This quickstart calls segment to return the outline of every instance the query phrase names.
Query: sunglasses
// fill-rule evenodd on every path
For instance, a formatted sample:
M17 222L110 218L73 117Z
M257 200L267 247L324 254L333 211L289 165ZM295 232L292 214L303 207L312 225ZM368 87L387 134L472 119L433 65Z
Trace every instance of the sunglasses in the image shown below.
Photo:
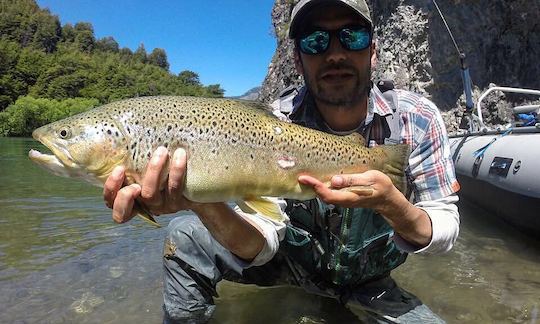
M350 51L360 51L370 47L372 36L370 28L363 26L350 26L335 30L319 30L311 31L303 36L300 36L298 42L299 48L302 53L310 55L322 54L328 49L333 35L337 35L339 41L344 48Z

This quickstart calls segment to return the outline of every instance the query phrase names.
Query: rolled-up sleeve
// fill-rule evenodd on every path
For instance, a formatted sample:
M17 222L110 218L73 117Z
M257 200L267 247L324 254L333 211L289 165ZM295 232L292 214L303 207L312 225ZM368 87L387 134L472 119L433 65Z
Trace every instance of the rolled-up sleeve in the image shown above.
M394 241L399 249L408 253L421 254L433 254L447 252L452 248L459 234L460 217L456 204L458 200L458 196L454 194L447 197L431 201L421 201L416 203L415 206L425 211L428 215L431 221L432 227L432 237L427 247L419 248L409 243L398 235L394 235Z
M275 221L258 213L253 214L244 212L238 207L234 208L236 212L243 217L256 224L260 228L265 239L265 243L262 249L259 253L247 266L247 267L263 265L272 259L279 249L279 242L284 238L286 229L286 223L290 220L284 211L286 206L285 200L276 198L267 198L280 206L284 220L283 222Z

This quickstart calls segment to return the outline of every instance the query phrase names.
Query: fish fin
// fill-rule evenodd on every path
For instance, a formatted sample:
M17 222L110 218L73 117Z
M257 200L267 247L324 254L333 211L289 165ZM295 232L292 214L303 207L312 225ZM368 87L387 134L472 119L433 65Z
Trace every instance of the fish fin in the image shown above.
M140 203L136 201L133 208L137 215L138 216L146 222L151 224L157 227L161 227L161 225L156 221L151 213Z
M366 146L366 141L364 137L361 134L354 132L350 134L343 137L355 144L359 144L363 146Z
M153 214L141 203L137 201L135 201L133 208L133 209L138 217L139 216L141 219L150 224L157 227L161 227L161 226L155 219ZM133 175L128 172L126 172L126 177L124 183L125 185L129 185L137 182Z
M405 170L408 165L409 156L411 151L410 145L406 144L398 144L394 145L382 145L377 147L383 150L387 157L386 161L383 166L381 171L387 175L392 181L395 187L399 189L402 193L406 193L407 180L406 182Z
M126 170L125 173L125 180L124 182L126 185L130 185L137 182L135 178L130 172Z
M232 99L230 100L238 102L244 105L251 106L249 107L254 108L257 110L261 112L263 112L269 115L272 115L272 108L270 105L263 102L257 100L241 99Z
M246 213L252 214L256 213L256 211L249 207L244 201L240 200L239 200L235 202L241 210Z
M265 198L259 197L254 197L252 198L248 198L241 201L237 202L238 206L245 212L256 212L277 222L283 222L285 219L279 206L275 203Z
M372 186L352 186L350 187L346 187L339 190L341 191L345 191L354 193L360 196L369 196L373 195L374 190Z

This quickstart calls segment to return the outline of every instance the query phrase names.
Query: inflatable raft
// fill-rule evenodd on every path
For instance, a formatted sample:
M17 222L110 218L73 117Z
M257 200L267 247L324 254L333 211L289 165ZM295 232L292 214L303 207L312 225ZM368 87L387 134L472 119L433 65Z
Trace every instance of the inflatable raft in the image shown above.
M468 130L462 134L450 135L450 142L457 175L461 188L459 194L461 198L468 200L490 211L502 219L523 231L538 237L540 236L540 122L539 118L540 106L523 106L514 108L514 114L521 117L521 122L517 122L504 129L488 129L483 123L481 112L481 101L489 92L496 91L514 92L540 95L540 91L533 90L498 87L494 87L487 90L478 101L476 115L472 114L470 117Z

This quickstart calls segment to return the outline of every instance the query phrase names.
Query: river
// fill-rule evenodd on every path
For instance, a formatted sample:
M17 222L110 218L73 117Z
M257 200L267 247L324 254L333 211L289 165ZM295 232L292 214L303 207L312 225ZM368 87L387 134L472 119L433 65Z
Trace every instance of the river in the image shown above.
M162 314L161 305L161 258L164 229L154 228L137 219L127 224L117 225L112 222L110 212L104 205L100 189L75 180L56 177L33 165L26 156L30 148L43 149L41 145L30 139L0 138L0 323L160 323ZM413 256L393 274L399 285L420 297L427 305L449 323L540 323L540 241L536 238L527 237L471 204L459 202L462 221L460 236L453 250L446 254L434 256ZM218 309L211 323L356 323L354 316L332 300L306 294L300 289L283 287L261 288L223 282L219 287ZM166 225L173 215L158 218L160 223Z

